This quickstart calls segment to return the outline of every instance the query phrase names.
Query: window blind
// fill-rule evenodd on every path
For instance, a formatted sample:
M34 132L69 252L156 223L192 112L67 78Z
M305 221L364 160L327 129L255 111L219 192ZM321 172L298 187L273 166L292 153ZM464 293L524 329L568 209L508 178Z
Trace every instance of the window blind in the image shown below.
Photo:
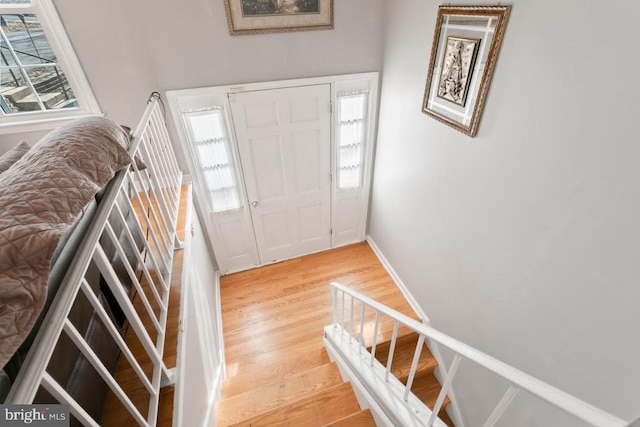
M367 116L368 94L366 91L357 92L339 93L337 97L338 109L338 154L337 158L338 184L338 189L356 188L362 186L363 143L365 139L366 125Z
M213 212L221 212L236 209L241 207L233 157L231 156L229 143L221 108L217 108L201 111L183 113L186 124L190 134L195 160L198 164L204 185L208 191Z

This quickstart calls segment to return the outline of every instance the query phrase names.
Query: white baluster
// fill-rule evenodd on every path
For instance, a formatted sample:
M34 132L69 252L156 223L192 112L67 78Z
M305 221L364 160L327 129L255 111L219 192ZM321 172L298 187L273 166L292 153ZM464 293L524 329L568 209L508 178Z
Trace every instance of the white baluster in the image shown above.
M364 346L364 339L363 335L365 316L365 310L366 306L365 306L364 302L361 302L361 308L362 306L361 313L360 330L358 339L360 344L359 349L359 353L360 355Z
M441 408L447 393L451 385L460 363L462 359L460 355L456 354L452 363L447 373L446 372L445 380L440 393L435 404L431 415L427 423L428 427L432 426Z
M398 331L398 322L394 320L394 325L393 329L392 338L390 345L389 353L387 361L385 377L385 381L389 382L388 381L395 349Z
M350 302L350 310L349 329L349 336L351 337L353 334L353 330L354 310L354 304L355 298L352 296L351 295Z
M337 295L336 297L337 290L335 287L331 286L332 305L333 309L332 316L332 320L334 328L338 327L337 326Z
M513 400L520 389L514 385L510 385L510 386L505 393L486 421L483 425L483 427L493 427L500 418L504 413L507 408Z
M375 354L377 342L377 338L379 327L379 322L380 312L376 310L375 317L374 328L372 344L371 355L371 366L373 366L375 358Z
M408 399L408 394L410 393L421 354L422 348L424 346L425 338L423 335L420 335L417 343L411 368L405 389L404 395L403 396L403 400L406 402Z

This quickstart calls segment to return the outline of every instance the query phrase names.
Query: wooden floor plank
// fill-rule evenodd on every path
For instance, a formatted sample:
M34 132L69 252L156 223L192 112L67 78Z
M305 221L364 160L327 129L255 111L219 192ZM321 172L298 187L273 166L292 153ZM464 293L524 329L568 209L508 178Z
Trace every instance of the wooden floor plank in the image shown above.
M229 398L255 388L261 387L275 381L281 380L289 376L294 375L317 366L330 362L327 352L322 348L315 348L308 352L291 355L288 358L276 361L270 364L264 364L257 368L230 378L224 381L221 394L223 399Z
M369 409L364 410L327 425L327 427L375 427L376 425L375 421Z
M233 425L233 427L271 427L288 425L289 426L321 426L326 425L350 415L361 410L349 383L343 383L306 398L299 400L293 404L268 412Z
M228 275L221 278L222 319L224 334L228 378L251 371L265 364L276 364L281 360L291 358L292 354L311 352L317 349L323 350L322 335L323 327L332 323L332 301L328 286L331 281L336 281L376 299L417 320L419 320L367 243L363 242L243 272ZM393 323L383 318L378 336L379 342L390 338ZM365 330L374 331L374 313L366 313Z
M261 387L254 388L244 393L220 401L217 406L218 427L224 427L255 416L265 413L295 402L323 390L343 383L338 369L335 363L328 363L285 378Z
M391 373L405 385L410 371L419 337L415 332L410 334L398 337L392 362ZM432 373L438 363L425 345L421 351L417 371L423 372ZM381 363L386 366L390 348L390 342L382 342L376 349L375 357Z
M419 320L367 243L360 243L259 268L222 277L221 282L222 321L223 325L228 378L223 389L223 397L233 402L233 406L224 401L218 406L220 418L226 417L225 412L252 412L259 395L271 390L271 401L277 400L280 393L291 393L296 396L297 391L290 392L285 378L289 375L300 376L302 371L313 370L326 363L327 357L322 340L324 327L333 321L333 303L328 284L335 281L354 289L417 320ZM267 411L264 415L246 419L236 425L291 425L322 426L360 412L350 384L342 384L329 395L321 394L298 400L277 410ZM390 339L393 326L392 320L381 318L377 341L382 342ZM364 332L368 342L373 339L375 313L365 311ZM359 314L351 326L355 330L360 328ZM338 391L344 394L339 399L332 394ZM218 426L226 426L228 422L220 420ZM350 310L350 301L346 300L345 307ZM340 378L336 371L334 381ZM409 333L401 327L402 334ZM318 409L318 405L329 409ZM256 392L255 399L249 398ZM337 305L341 309L341 300Z

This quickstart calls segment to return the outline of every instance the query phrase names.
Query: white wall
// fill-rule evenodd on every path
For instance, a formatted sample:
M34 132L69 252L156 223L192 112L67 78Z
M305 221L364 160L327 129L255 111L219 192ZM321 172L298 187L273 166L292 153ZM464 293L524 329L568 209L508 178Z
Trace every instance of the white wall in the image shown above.
M628 420L640 416L640 342L635 331L640 323L640 257L640 188L638 108L639 87L627 71L640 68L640 59L633 47L640 4L634 0L622 0L615 8L600 0L516 0L477 137L472 139L420 113L438 3L415 0L398 0L387 3L381 111L369 232L437 328L554 385ZM464 406L469 426L477 425L488 409L480 402ZM457 387L463 401L486 397L483 383L478 387ZM520 425L540 425L541 415L527 415ZM553 416L551 425L561 425L561 418Z
M56 6L72 43L103 112L123 124L133 127L144 109L147 96L154 90L167 90L372 71L381 71L384 0L353 0L335 2L335 30L240 36L229 36L223 0L144 0L132 2L126 0L79 2L72 0L55 0ZM7 136L0 139L0 153L23 139L36 142L44 133L34 135ZM181 150L177 148L179 161L187 171Z
M141 0L145 7L143 19L160 89L167 90L275 80L372 71L378 71L382 65L383 0L352 0L335 2L335 28L331 30L239 36L229 36L223 0L190 0L177 2L170 0Z
M181 291L180 326L178 341L178 360L174 424L180 426L195 426L216 425L215 401L219 395L224 377L224 347L220 333L222 329L220 318L219 283L201 224L192 204L190 214L186 225L183 280Z
M146 101L151 92L156 89L154 70L144 42L144 33L139 21L139 16L132 2L125 0L96 0L88 2L79 2L72 0L55 0L55 4L69 37L102 110L106 115L124 125L134 128L146 106Z
M350 0L346 2L335 2L335 30L240 36L229 36L223 0L143 0L133 3L127 0L79 2L72 0L55 0L56 6L100 105L107 116L133 127L144 108L147 97L152 90L167 90L373 71L381 71L384 0ZM176 147L180 163L186 172L186 163L180 149ZM7 149L14 145L13 140L7 142Z
M0 135L0 155L5 152L11 149L17 145L22 141L26 141L31 146L35 143L47 133L47 131L39 131L37 132L31 132L11 134L6 134Z
M144 26L147 44L155 72L158 87L160 91L235 84L373 71L380 71L382 64L382 49L384 0L360 0L338 1L334 3L335 22L333 30L237 36L229 35L223 0L187 0L178 2L170 0L141 0L140 24ZM177 148L179 160L186 172L186 162L180 148Z

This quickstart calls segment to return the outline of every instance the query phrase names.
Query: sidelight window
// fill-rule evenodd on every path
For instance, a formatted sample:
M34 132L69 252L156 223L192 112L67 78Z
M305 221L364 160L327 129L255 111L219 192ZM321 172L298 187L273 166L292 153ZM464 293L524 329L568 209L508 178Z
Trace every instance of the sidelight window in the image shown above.
M368 92L346 92L338 95L337 100L338 127L337 132L337 154L338 189L358 188L362 186L364 145L366 139Z
M222 109L218 107L201 111L189 112L183 114L195 160L199 163L200 178L210 197L211 208L213 212L222 212L237 209L242 206L240 200L234 164L227 133Z

